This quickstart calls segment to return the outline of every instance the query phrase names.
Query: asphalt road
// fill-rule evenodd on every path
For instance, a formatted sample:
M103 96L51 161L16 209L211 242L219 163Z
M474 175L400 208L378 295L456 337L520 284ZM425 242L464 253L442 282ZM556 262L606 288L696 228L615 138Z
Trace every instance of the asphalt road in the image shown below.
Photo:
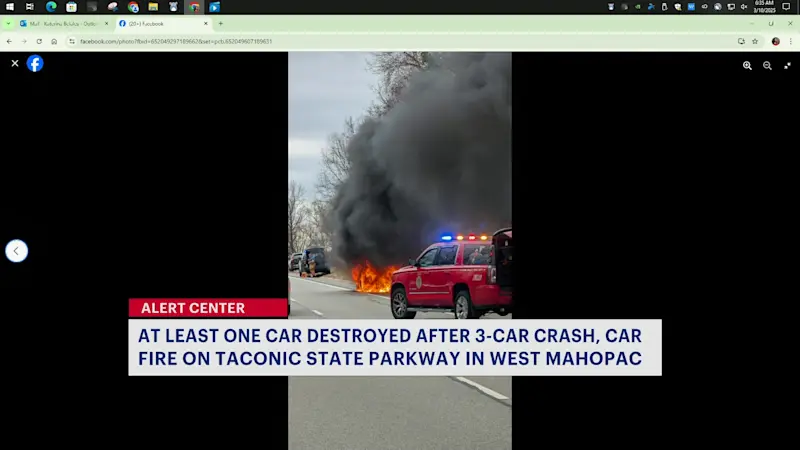
M334 377L289 377L289 448L295 450L394 450L511 449L511 377ZM360 319L392 319L388 297L354 292L352 283L323 277L312 280L301 279L292 274L291 320ZM452 313L419 313L414 320L435 319L453 319ZM489 315L484 318L505 320L511 318Z

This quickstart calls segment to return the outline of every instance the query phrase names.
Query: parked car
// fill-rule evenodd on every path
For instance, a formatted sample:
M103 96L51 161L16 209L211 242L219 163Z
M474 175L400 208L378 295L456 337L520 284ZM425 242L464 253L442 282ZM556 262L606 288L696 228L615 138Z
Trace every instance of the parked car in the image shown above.
M294 253L289 257L288 264L288 270L291 271L298 270L299 263L302 256L302 253Z
M318 247L310 247L303 251L302 254L299 265L299 270L302 275L304 273L310 275L311 273L311 262L314 261L314 269L315 275L327 274L331 274L331 269L326 257L324 248Z

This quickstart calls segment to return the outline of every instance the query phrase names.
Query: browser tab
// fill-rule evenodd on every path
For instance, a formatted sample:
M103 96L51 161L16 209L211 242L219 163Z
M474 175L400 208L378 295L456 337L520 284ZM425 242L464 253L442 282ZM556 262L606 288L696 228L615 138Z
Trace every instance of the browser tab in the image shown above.
M208 33L212 31L210 27L204 25L204 19L200 18L196 19L191 19L181 16L171 17L167 16L149 17L141 17L119 16L115 22L114 33L143 35L160 34L165 33L170 35L181 34Z

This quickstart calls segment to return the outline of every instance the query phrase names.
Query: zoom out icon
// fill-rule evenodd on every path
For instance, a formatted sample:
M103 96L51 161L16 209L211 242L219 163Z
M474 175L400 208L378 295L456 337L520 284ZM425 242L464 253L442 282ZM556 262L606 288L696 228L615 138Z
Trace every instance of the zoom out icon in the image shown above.
M127 23L125 20L120 20L118 24L122 28L126 27Z

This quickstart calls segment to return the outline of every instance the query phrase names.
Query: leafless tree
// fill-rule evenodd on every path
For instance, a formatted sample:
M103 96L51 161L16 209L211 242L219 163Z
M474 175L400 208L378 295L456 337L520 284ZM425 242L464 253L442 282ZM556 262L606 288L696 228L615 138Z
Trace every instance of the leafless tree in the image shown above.
M373 54L368 62L368 69L374 74L379 76L379 83L374 89L378 97L376 101L367 112L368 116L378 117L386 113L396 103L399 96L412 74L435 64L439 55L428 52L381 52ZM316 195L318 200L326 204L330 202L339 187L347 178L350 168L350 161L347 154L347 148L350 140L356 132L359 124L351 117L345 120L343 131L329 135L326 147L322 149L321 162L321 167L316 186Z
M304 199L305 194L303 186L292 180L288 187L288 255L301 251L307 244L307 233L308 217L305 210Z
M390 110L397 102L400 94L406 86L411 75L426 68L436 60L437 56L429 52L374 52L368 62L368 69L374 74L380 77L378 85L373 88L378 98L368 110L369 116L380 117Z
M345 120L343 131L329 135L326 147L322 149L320 164L321 168L315 188L318 199L323 202L328 203L336 193L339 185L345 181L349 173L350 167L350 160L347 153L347 147L350 140L356 131L357 125L352 117Z
M332 243L332 235L326 226L326 220L329 209L329 203L319 200L315 200L306 207L308 216L307 231L308 238L311 244L326 248L330 248Z
M350 161L348 154L348 145L360 125L351 117L345 120L342 131L329 135L326 146L321 150L320 171L315 188L316 199L310 203L298 202L297 211L301 217L297 222L292 221L292 192L290 187L290 228L289 232L290 252L301 241L307 241L316 245L330 247L333 237L326 225L326 220L330 205L340 186L349 177ZM366 113L369 117L380 117L390 110L398 101L399 96L413 74L437 63L440 55L427 52L382 52L373 54L368 62L368 69L379 78L378 85L373 88L378 98Z

